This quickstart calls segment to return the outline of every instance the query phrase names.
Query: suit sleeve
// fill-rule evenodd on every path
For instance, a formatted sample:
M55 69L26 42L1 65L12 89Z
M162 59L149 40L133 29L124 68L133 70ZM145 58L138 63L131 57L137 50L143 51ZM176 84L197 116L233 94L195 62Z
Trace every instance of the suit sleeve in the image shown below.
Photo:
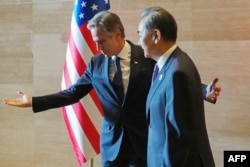
M32 97L32 104L33 112L39 112L53 108L56 108L66 106L77 102L83 97L91 91L92 87L92 67L90 62L88 66L88 67L83 75L78 79L76 83L69 87L69 88L59 92L48 95Z
M202 87L202 91L203 99L206 100L206 93L207 93L206 89L207 85L203 84L202 85L201 89Z

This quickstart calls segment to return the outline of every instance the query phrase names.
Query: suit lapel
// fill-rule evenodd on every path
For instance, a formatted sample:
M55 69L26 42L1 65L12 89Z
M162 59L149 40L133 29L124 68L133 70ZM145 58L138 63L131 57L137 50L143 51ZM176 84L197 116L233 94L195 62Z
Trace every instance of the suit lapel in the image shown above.
M155 95L157 89L161 83L165 79L167 71L169 68L171 64L175 58L176 57L174 53L176 51L174 51L167 60L162 68L159 72L154 82L151 86L148 96L146 106L146 113L148 118L149 116L149 110L150 104L154 95Z
M104 61L104 65L103 76L106 76L104 77L106 81L105 82L109 83L110 87L111 85L112 87L111 82L109 78L109 58L106 58L105 56Z
M120 101L118 96L113 86L109 77L109 65L110 61L109 63L109 58L105 57L103 63L104 61L103 70L103 75L101 76L105 76L104 79L110 89L110 90L115 97L116 100L119 101Z
M139 51L134 46L134 45L128 41L129 45L130 43L131 51L130 68L130 72L128 85L127 90L125 97L125 101L127 96L128 97L131 92L131 88L129 88L134 86L134 82L136 81L136 77L138 77L138 73L139 74L141 70L140 71L141 60L139 56L141 54L137 52Z

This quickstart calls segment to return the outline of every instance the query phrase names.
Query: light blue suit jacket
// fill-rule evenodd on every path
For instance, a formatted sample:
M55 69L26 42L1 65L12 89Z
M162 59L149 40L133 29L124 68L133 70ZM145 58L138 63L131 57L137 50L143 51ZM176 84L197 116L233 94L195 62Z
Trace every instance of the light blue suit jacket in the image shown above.
M147 99L146 113L149 126L148 149L147 155L148 167L213 167L215 166L208 138L205 122L204 111L204 107L201 87L202 87L199 74L194 64L187 54L182 51L178 46L167 60L150 89Z

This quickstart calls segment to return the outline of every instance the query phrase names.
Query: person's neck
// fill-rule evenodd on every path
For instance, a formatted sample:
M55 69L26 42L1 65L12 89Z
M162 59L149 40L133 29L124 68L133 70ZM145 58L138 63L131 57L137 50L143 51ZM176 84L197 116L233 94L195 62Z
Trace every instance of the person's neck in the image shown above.
M166 53L174 44L175 46L175 42L171 42L173 41L169 42L169 41L164 43L163 43L160 45L158 45L157 52L152 58L153 59L157 62L160 58L160 57Z
M119 46L118 44L119 48L117 50L117 54L115 55L117 55L121 52L125 45L125 41L126 42L124 39L119 41Z
M164 44L160 46L159 53L159 55L163 55L165 53L174 45L175 45L175 42L168 42L164 43Z

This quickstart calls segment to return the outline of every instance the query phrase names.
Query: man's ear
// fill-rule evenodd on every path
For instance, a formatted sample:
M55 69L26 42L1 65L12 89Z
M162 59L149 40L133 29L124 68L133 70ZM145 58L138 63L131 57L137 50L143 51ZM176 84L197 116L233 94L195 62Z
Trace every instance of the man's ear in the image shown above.
M153 39L155 44L159 42L161 38L161 34L159 30L158 29L154 29L153 32Z
M117 28L114 33L116 37L120 36L121 38L121 30L118 28Z

